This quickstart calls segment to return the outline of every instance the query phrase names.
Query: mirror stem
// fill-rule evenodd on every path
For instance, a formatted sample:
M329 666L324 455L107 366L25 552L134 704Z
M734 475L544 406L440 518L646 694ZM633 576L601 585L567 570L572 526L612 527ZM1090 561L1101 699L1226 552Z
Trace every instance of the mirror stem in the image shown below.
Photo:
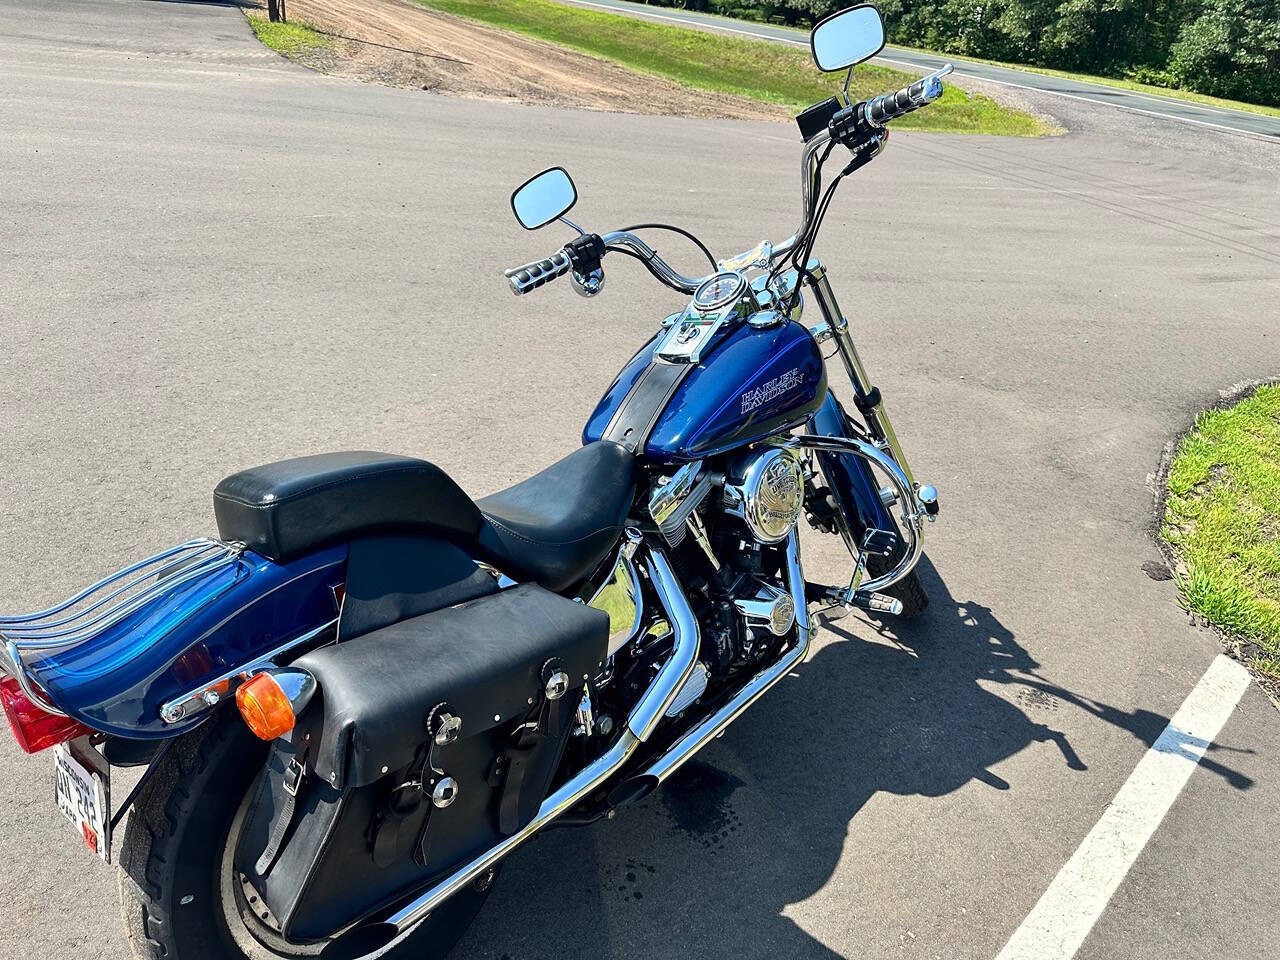
M850 66L846 75L846 78L843 85L843 98L846 106L851 106L852 104L849 93L850 84L854 67Z
M583 228L565 216L562 215L557 219L571 227L577 232L579 236L585 236L586 232Z

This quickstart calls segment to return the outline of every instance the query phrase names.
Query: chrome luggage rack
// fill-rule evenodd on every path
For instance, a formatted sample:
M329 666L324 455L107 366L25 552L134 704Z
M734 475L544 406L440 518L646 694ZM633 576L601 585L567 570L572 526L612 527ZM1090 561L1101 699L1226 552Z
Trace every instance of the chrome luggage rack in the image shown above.
M93 639L121 621L189 582L237 562L246 550L245 544L225 542L209 538L199 538L185 542L137 562L97 582L57 605L37 612L19 615L0 615L0 673L7 673L15 679L25 695L43 710L61 716L66 715L52 704L29 673L22 656L23 652L67 647Z

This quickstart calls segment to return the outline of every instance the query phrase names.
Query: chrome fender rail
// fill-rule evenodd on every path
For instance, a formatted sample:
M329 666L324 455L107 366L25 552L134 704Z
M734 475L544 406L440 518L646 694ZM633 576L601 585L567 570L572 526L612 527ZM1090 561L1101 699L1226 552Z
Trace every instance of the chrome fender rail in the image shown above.
M56 716L66 716L41 689L24 660L24 651L49 651L92 641L121 621L190 582L240 561L246 545L199 537L150 556L104 578L54 606L32 613L0 616L0 674L9 674L17 681L26 697L42 710Z

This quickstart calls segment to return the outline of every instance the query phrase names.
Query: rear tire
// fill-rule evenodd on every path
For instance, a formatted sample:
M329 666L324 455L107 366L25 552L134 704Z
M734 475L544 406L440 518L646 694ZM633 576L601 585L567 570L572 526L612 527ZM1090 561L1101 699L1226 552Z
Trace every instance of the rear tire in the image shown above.
M301 946L287 943L256 918L227 909L230 839L248 795L265 763L266 749L232 713L214 718L173 744L130 812L121 851L120 896L122 915L134 954L141 960L295 960L318 955L324 944ZM486 884L476 884L449 900L417 928L379 953L379 960L442 960L465 932L491 890L497 875L495 870Z

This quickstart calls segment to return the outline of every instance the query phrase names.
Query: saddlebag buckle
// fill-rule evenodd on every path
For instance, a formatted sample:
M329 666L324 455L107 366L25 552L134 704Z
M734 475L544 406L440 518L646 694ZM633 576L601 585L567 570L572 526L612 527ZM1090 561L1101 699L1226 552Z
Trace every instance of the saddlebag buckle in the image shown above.
M291 797L296 797L300 786L306 775L306 765L295 757L290 759L282 780L283 790Z

